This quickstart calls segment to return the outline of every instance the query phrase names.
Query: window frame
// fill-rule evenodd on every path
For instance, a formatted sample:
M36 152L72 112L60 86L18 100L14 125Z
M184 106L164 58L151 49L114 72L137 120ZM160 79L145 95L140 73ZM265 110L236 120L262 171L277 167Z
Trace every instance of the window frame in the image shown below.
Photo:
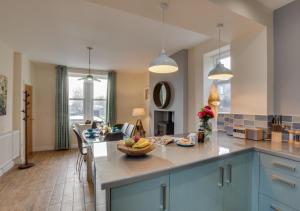
M212 62L213 66L216 66L219 61L221 60L229 57L230 59L231 60L230 50L225 50L221 52L220 56L219 58L219 54L216 54L212 56L211 57ZM220 80L216 80L212 83L214 83L219 92L219 90L218 86L224 84L229 84L230 86L230 104L229 111L219 110L219 114L226 114L231 113L231 80L224 81ZM231 65L231 61L230 62L230 67ZM220 94L220 92L219 95L221 98ZM219 108L220 110L220 105Z
M81 119L71 119L71 115L69 113L69 121L72 123L79 123L84 122L87 120L94 120L94 101L107 101L107 95L105 99L94 99L94 89L93 82L83 80L83 98L68 98L68 102L73 101L71 100L78 101L83 101L83 118ZM85 73L71 72L68 73L68 74L68 79L69 81L69 77L83 77L87 75ZM107 80L107 74L94 74L94 76L98 79L103 80L103 79Z

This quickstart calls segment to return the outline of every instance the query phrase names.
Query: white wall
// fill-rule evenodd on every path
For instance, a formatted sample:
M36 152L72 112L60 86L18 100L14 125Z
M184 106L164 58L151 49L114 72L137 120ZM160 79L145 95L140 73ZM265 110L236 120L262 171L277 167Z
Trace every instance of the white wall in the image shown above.
M268 86L267 81L268 77L267 48L267 39L266 32L265 30L261 32L249 34L236 40L231 43L232 70L234 71L234 76L231 81L232 87L231 112L237 114L259 114L264 115L268 114Z
M55 103L56 81L56 76L55 65L43 63L32 63L32 70L33 100L33 119L34 117L33 126L33 151L53 150L55 147Z
M132 112L133 108L138 107L144 107L146 115L142 119L143 126L146 132L146 135L149 135L149 100L146 101L144 98L144 92L147 87L149 87L149 73L145 72L140 74L136 73L127 73L117 72L116 79L116 111L117 123L123 123L127 122L135 124L136 118L132 116Z
M0 116L0 134L4 133L11 132L13 128L13 51L0 42L0 74L6 76L8 80L8 86L7 107L7 114L4 116ZM2 149L1 147L0 150Z
M203 77L204 65L205 67L204 55L209 52L218 48L218 41L211 39L192 48L188 50L188 132L192 132L198 129L198 125L199 121L197 114L202 106L207 103L207 99L205 100L204 94L205 90L204 85L204 81L209 79ZM224 45L224 43L221 44Z
M264 35L260 35L260 39L265 39L264 41L260 40L256 41L261 43L264 42L263 46L267 46L267 80L264 82L267 83L267 113L271 115L274 111L274 66L273 64L274 60L273 25L273 15L272 11L266 8L260 3L254 0L209 0L236 13L247 18L252 21L257 22L255 23L261 24ZM266 35L266 39L261 37ZM260 49L257 49L258 54ZM256 31L258 33L260 32ZM244 35L247 36L247 34Z
M0 74L7 76L8 80L8 86L7 109L7 115L3 116L0 116L0 172L0 176L8 170L14 165L14 160L20 156L20 135L18 130L14 130L13 123L14 117L13 113L14 107L14 103L13 99L14 93L14 83L13 85L14 79L14 55L13 51L0 42Z
M151 97L150 106L150 117L151 115L150 121L151 135L154 135L154 110L163 111L173 111L174 113L173 122L174 120L174 134L182 134L187 132L188 126L187 124L188 120L187 114L188 106L188 50L181 50L170 56L177 62L179 69L177 72L168 74L162 74L150 73L150 99ZM156 84L161 81L165 81L169 83L171 90L171 99L170 104L167 108L163 109L157 108L153 101L153 91Z
M300 33L300 29L299 25L300 21L300 0L291 3L275 11L274 18L275 54L275 78L274 82L276 95L275 96L275 112L279 114L290 115L300 115L300 96L298 92L299 88L300 70L299 65Z

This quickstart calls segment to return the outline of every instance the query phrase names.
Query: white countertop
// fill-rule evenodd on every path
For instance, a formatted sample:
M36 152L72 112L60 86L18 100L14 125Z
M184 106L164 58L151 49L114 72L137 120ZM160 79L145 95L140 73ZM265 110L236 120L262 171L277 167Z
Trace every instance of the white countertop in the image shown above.
M300 147L296 147L285 143L281 143L248 141L241 139L234 138L223 133L214 133L211 137L209 141L195 145L194 147L180 147L174 144L171 144L166 146L156 145L156 149L144 157L129 157L117 150L117 142L110 142L94 143L92 147L93 149L96 172L96 178L97 188L107 189L135 182L157 176L169 173L169 171L182 168L199 163L228 156L232 154L250 150L255 150L300 161Z

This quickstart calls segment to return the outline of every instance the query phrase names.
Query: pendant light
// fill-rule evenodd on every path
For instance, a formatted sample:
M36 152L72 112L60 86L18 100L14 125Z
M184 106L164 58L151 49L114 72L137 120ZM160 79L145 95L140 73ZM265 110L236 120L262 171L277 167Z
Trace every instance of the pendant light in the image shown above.
M219 47L218 60L217 64L213 70L211 70L208 76L209 79L214 80L228 80L232 78L233 76L233 74L231 70L227 68L220 62L221 56L221 29L223 26L223 24L218 24L217 26L219 34Z
M153 60L152 61L149 66L149 71L155 73L172 73L178 71L178 67L177 63L173 59L168 56L165 50L165 12L168 7L168 3L163 1L162 1L160 5L160 6L162 10L162 24L163 28L162 45L162 50L159 56Z
M78 79L81 80L92 81L90 82L95 81L101 82L102 81L95 78L94 77L91 73L91 67L90 69L91 63L91 50L93 50L93 48L91 47L87 47L89 54L89 64L88 75L85 76L85 77Z

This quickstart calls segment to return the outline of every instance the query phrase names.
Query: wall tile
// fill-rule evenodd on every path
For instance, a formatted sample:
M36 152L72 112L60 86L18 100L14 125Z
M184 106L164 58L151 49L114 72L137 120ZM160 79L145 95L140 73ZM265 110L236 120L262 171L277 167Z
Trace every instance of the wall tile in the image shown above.
M238 125L243 126L244 124L244 120L242 119L234 119L233 123L234 125Z
M234 119L243 119L243 115L241 114L234 114Z
M293 118L292 122L295 123L300 123L300 116L293 116Z
M282 121L285 122L292 122L292 116L282 116Z
M244 115L244 119L247 120L255 120L255 116L253 115Z
M268 122L266 121L255 121L255 127L262 128L268 128Z
M300 130L300 123L293 123L292 125L292 129L296 130Z
M254 126L254 121L250 120L244 120L244 125L247 126Z
M264 115L255 115L255 120L262 121L268 121L268 117Z

